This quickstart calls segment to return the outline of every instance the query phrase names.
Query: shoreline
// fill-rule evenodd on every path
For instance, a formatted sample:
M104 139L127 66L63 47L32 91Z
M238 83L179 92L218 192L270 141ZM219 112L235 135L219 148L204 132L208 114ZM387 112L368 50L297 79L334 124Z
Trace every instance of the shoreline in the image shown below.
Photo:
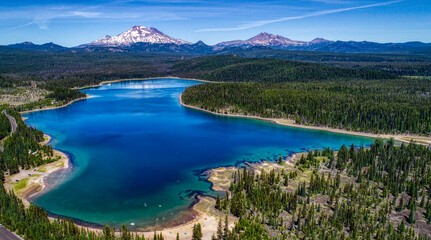
M182 93L179 98L180 100L180 104L185 107L188 108L220 116L228 117L245 118L260 120L283 126L305 129L322 131L334 133L373 138L379 138L388 139L393 138L397 141L408 143L412 140L418 144L423 144L427 145L431 144L431 137L421 136L417 135L401 134L380 134L363 132L351 131L347 130L328 127L314 126L307 125L297 124L291 119L275 118L267 118L256 116L252 116L237 114L230 114L218 113L194 106L186 104L182 101Z
M79 90L97 87L99 87L105 84L122 82L133 81L144 81L148 80L167 79L171 79L186 80L203 82L208 83L220 83L222 82L204 80L200 79L187 78L183 78L172 76L168 76L166 77L162 77L142 78L120 79L115 80L103 81L98 84L85 86L83 87L72 88L72 89ZM75 102L87 99L94 97L95 96L87 95L86 96L81 98L75 99L63 105L53 107L49 107L45 108L28 110L19 112L21 114L26 114L28 113L41 111L50 110L63 108L68 106Z
M63 152L55 149L53 149L54 157L60 158L53 162L46 164L41 165L27 170L22 170L18 173L13 175L6 175L4 185L5 189L9 191L13 191L16 195L18 197L22 200L25 207L29 207L31 203L30 200L33 197L43 192L47 188L47 184L45 180L48 176L56 172L61 170L65 170L71 168L70 158ZM46 145L51 141L52 137L44 133L45 140L39 144ZM18 190L17 186L20 182L24 182L25 185L21 188L21 186Z
M162 233L165 239L176 239L177 231L183 239L188 239L192 236L193 226L198 223L206 227L202 229L203 239L211 239L211 235L216 234L217 229L218 219L214 214L215 199L211 197L198 194L195 201L183 215L164 226L148 227L151 230L145 229L132 229L131 232L148 238L152 238L155 230L158 233ZM48 176L56 172L72 168L69 157L64 152L54 149L54 157L60 156L59 160L26 170L22 170L18 173L13 175L6 175L4 186L7 191L13 191L17 197L21 199L26 209L30 206L32 198L39 194L43 194L44 190L49 189L48 183L45 180ZM77 219L72 219L75 225L80 228L92 231L99 234L103 233L103 228L100 224L87 222ZM68 217L49 213L48 219L51 221L57 220L57 217L64 218ZM39 143L44 145L48 144L52 137L44 133L44 141ZM25 187L17 190L16 185L25 180ZM120 232L116 231L119 237Z
M26 111L19 112L22 116L22 114L26 114L28 113L41 111L57 109L66 107L78 101L84 100L93 97L87 95L86 97L82 97L82 98L75 99L63 105L52 107L43 108L39 109L26 110Z
M221 82L215 81L211 81L199 79L189 78L184 78L172 76L168 76L164 77L157 77L139 78L121 79L105 81L100 82L99 84L91 85L80 87L73 88L73 89L80 90L89 88L98 87L102 86L104 84L114 83L132 81L140 81L153 80L168 79L187 80L203 82L208 83L223 83Z

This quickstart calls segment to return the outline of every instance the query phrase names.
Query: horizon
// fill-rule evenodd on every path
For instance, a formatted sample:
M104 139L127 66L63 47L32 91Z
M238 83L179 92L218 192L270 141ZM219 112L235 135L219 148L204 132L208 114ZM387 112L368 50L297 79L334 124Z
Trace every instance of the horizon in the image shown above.
M320 37L316 37L308 41L295 39L292 39L286 36L283 36L279 34L266 32L260 32L260 33L245 39L236 39L228 40L214 44L208 44L201 40L194 42L187 41L186 39L180 39L191 43L194 44L200 41L204 42L206 45L210 46L214 46L220 43L232 41L243 41L248 40L261 34L267 34L284 37L289 39L293 41L297 41L310 42L314 40L319 39L327 40L335 42L337 41L341 41L343 40L333 39L328 39ZM10 43L12 44L4 45L5 46L17 44L22 44L29 43L37 45L50 44L50 43L69 48L74 48L84 44L89 44L87 43L82 43L78 45L74 46L64 46L55 42L52 41L48 42L37 43L30 41L23 41L25 42ZM163 34L163 31L154 27L149 27L143 26L135 25L130 28L118 34L113 35L107 34L101 38L109 35L109 36L113 37L118 35L122 33L135 27L154 28L162 32ZM431 44L431 42L414 41L413 39L413 41L401 42L376 42L379 43L392 43L396 44L401 43L416 42L420 42L428 44ZM363 41L355 41L357 42L371 42L373 41L361 40ZM356 40L348 40L345 42L354 41ZM169 37L174 37L175 39L175 36L171 36ZM99 39L95 39L95 40L99 40L100 38Z
M263 32L279 35L298 41L310 41L315 38L322 38L334 41L365 41L383 43L399 43L415 41L431 43L431 2L420 0L373 1L341 0L310 0L298 2L287 1L258 1L250 3L244 0L229 2L222 0L214 2L195 0L143 0L65 1L43 0L35 4L31 1L25 0L18 2L8 2L0 3L1 35L0 45L6 45L25 42L40 44L51 42L68 47L72 47L91 42L106 35L115 36L136 25L153 27L172 37L195 43L200 40L209 45L232 40L245 40Z

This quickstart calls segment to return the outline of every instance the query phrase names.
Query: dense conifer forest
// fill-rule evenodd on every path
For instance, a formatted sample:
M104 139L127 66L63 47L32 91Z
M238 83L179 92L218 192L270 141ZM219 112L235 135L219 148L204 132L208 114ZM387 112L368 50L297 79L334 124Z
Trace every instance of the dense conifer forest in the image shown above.
M11 130L11 126L9 121L7 117L3 114L0 114L0 140L9 135Z
M47 145L40 145L39 142L43 142L44 140L42 131L33 128L26 125L22 119L20 114L13 108L5 106L1 106L0 111L4 110L16 120L17 126L16 132L11 136L4 139L2 146L5 148L0 153L0 170L2 174L6 171L12 174L19 172L20 168L28 168L37 166L54 161L53 156L53 150L51 146ZM9 125L10 130L10 124L8 119L6 117L6 121L2 122L2 127Z
M229 113L272 118L289 118L300 124L319 126L325 126L356 131L379 133L405 133L430 136L431 130L431 97L430 92L431 81L426 79L414 79L410 80L372 81L365 82L361 81L314 83L240 83L206 84L194 86L186 89L182 95L182 99L185 104L196 106L210 111L225 114Z
M223 81L229 79L234 82L226 83L206 84L189 87L182 95L182 99L185 104L196 106L213 112L239 114L272 118L289 118L300 124L319 126L325 126L362 132L427 135L431 135L431 80L426 78L404 78L386 79L394 76L380 72L368 71L349 72L350 70L312 65L301 70L293 66L295 73L290 77L289 66L300 63L276 60L266 62L273 75L269 74L265 80L256 80L248 75L255 70L244 70L244 66L250 67L259 72L267 71L259 67L263 60L254 60L244 59L233 56L222 56L213 63L207 59L190 60L186 67L182 65L177 67L191 72L195 69L204 69L198 74L203 79L215 81ZM249 82L248 78L252 83L236 83L239 82Z
M425 53L419 54L381 54L359 53L357 54L341 53L315 52L311 51L295 51L272 49L257 47L253 47L248 49L234 48L223 51L223 54L235 54L242 57L253 58L272 58L319 63L331 66L336 66L346 68L379 70L398 75L409 76L431 76L431 56Z
M210 56L197 58L183 62L179 62L173 66L174 71L180 76L188 77L221 82L303 82L353 79L390 79L397 78L396 75L374 70L362 70L333 67L319 64L277 59L259 58L244 58L234 55L222 55L220 56Z
M250 168L236 171L227 196L217 203L218 210L232 214L240 218L227 239L422 239L430 237L431 229L429 222L431 218L431 196L429 191L431 175L431 149L425 146L412 144L404 144L397 146L391 141L384 143L380 138L369 148L353 146L348 147L343 145L338 153L330 149L312 151L301 156L294 167L280 161L281 167L270 170Z

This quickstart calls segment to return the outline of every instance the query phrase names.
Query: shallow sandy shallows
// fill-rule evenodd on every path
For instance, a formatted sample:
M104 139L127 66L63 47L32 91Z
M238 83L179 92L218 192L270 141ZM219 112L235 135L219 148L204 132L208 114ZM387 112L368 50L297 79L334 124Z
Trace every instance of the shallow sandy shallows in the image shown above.
M216 236L219 219L222 219L224 222L224 214L218 211L214 208L215 204L215 199L208 197L203 197L199 196L199 202L192 208L198 212L198 216L192 221L186 223L182 225L170 228L167 228L161 231L157 231L157 234L161 232L164 238L168 240L172 239L176 239L177 233L178 233L181 239L187 240L192 239L193 225L200 223L202 227L203 240L210 240L213 235ZM147 237L152 238L155 232L145 232L142 234ZM234 225L235 218L231 217L229 219L230 224L229 225L232 229Z
M54 158L60 158L57 161L34 168L26 170L22 170L18 173L13 175L6 175L4 187L8 191L12 191L21 199L26 207L30 206L28 199L43 190L47 186L45 181L46 177L56 171L69 168L69 159L65 153L54 149ZM215 209L215 199L207 196L198 196L199 201L193 206L192 210L197 212L197 216L193 220L177 226L169 227L157 232L157 234L162 233L164 238L168 240L176 238L178 232L180 238L185 240L192 239L192 234L193 228L196 224L200 223L202 227L203 239L209 239L216 234L219 221L222 218L224 227L225 213ZM211 170L209 179L213 184L213 190L218 191L226 191L229 187L231 175L236 169L232 167L230 168L222 168ZM136 232L136 234L152 238L154 234L153 230L148 232ZM238 220L234 217L229 215L229 227L233 229L234 223ZM91 230L101 235L102 231L100 228L93 228L85 226L80 227ZM40 144L48 144L52 138L48 135L44 135L45 140ZM50 218L51 222L56 219Z

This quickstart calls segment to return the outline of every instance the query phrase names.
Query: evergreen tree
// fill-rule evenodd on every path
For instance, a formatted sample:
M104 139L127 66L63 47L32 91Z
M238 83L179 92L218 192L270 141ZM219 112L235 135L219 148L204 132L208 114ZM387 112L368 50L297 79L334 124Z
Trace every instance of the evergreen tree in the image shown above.
M223 234L223 238L224 240L228 240L229 236L229 226L228 217L229 216L225 215L225 224Z
M195 240L201 240L202 238L202 232L200 223L199 223L193 227L193 232L192 239Z
M218 194L216 200L215 208L221 210L221 206L220 197Z

